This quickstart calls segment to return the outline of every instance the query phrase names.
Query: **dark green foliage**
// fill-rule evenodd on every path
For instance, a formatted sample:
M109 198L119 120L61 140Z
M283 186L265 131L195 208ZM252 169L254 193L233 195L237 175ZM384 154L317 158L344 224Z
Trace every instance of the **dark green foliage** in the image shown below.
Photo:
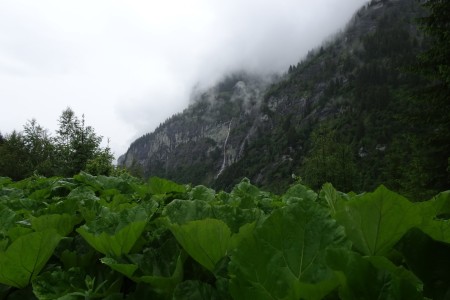
M425 17L421 18L419 21L426 34L432 39L430 48L421 55L420 64L420 72L437 81L433 83L437 84L436 88L446 90L447 94L450 88L450 13L450 5L448 1L442 0L430 0L425 2L424 7L428 8L429 14Z
M56 131L57 135L55 139L57 160L58 166L60 168L57 174L63 176L69 176L86 169L87 162L95 157L96 152L102 152L99 148L102 138L96 135L93 128L85 125L84 115L81 121L76 117L74 112L68 107L61 115L58 121L59 129Z
M103 149L100 145L102 138L96 134L93 128L85 125L84 115L81 122L71 109L67 108L63 111L59 121L59 128L56 132L56 136L53 137L33 119L25 124L23 132L14 132L0 139L0 176L7 176L19 180L30 176L35 173L46 176L72 176L84 170L95 175L110 175L114 170L112 163L114 158L108 146Z
M429 40L429 48L419 56L419 60L414 66L414 71L428 79L424 84L413 90L412 99L416 107L406 118L415 124L418 132L417 137L418 145L421 152L421 164L431 188L437 190L449 185L450 179L450 172L448 172L450 153L450 113L450 59L450 2L441 0L431 0L425 2L424 6L429 11L425 17L419 19L419 24Z
M18 180L30 175L30 165L28 153L25 146L25 142L23 136L19 132L13 131L10 135L6 136L4 142L0 146L0 172L2 176L7 176L15 180Z
M450 191L443 192L429 201L414 203L382 186L370 193L356 194L338 192L328 182L318 194L302 184L294 184L279 196L260 190L246 179L235 185L230 193L220 192L201 186L181 185L155 176L146 183L126 174L117 177L95 176L81 173L71 178L34 176L18 182L0 177L0 298L5 299L270 299L426 299L447 299L449 295L450 227L446 217L450 211Z
M333 182L336 187L344 191L349 191L354 188L356 180L356 162L355 155L349 145L338 141L335 132L323 127L316 129L310 136L311 148L311 154L308 155L303 167L302 176L305 181L312 187L316 189L320 188L325 182Z
M448 299L450 296L450 275L447 270L450 266L450 244L434 240L418 229L413 229L404 236L398 247L401 252L404 256L407 264L411 269L424 284L424 295L432 299Z
M55 150L55 146L49 133L37 123L35 118L27 123L24 127L23 135L25 144L28 154L28 158L30 161L30 165L33 166L34 171L45 176L49 176L54 175L51 170L54 168Z
M215 183L217 187L227 188L233 184L237 178L248 177L273 191L287 186L292 173L299 174L307 185L317 188L325 181L330 180L340 189L360 191L374 188L380 184L384 184L417 200L426 199L439 190L449 188L450 181L448 169L450 137L450 106L448 88L444 88L446 72L433 72L436 68L448 69L448 39L444 43L442 36L448 29L444 25L444 11L448 11L448 1L427 1L425 7L438 15L422 19L426 31L432 34L438 42L424 35L418 27L416 19L428 14L417 1L406 0L393 2L375 2L360 11L355 18L362 28L351 26L343 36L311 53L295 68L289 68L289 75L270 87L265 95L261 111L270 121L262 124L258 139L248 144L243 158L222 173ZM425 66L422 72L411 72L412 67L418 63L417 56L425 50L439 48L440 56L429 51L419 57L419 66ZM427 72L437 74L431 83L423 76ZM429 65L433 62L435 69L428 71L425 62ZM366 33L363 28L370 28Z
M102 149L96 149L94 153L92 158L91 158L86 162L85 171L91 174L96 175L112 175L115 170L114 166L112 164L114 157L109 147Z

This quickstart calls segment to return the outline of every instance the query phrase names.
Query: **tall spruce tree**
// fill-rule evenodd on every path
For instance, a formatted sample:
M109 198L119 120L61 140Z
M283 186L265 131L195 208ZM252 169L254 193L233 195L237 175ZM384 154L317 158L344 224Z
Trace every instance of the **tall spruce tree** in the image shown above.
M38 124L36 120L32 119L32 120L27 122L24 127L23 136L25 149L28 154L28 158L32 171L45 176L49 176L53 175L53 164L54 146L52 140L48 131Z
M87 162L95 158L99 151L102 137L97 135L91 126L86 126L85 123L84 114L81 121L77 118L74 112L71 108L68 108L63 111L58 122L60 128L56 131L57 135L55 139L59 174L65 176L70 176L86 169Z

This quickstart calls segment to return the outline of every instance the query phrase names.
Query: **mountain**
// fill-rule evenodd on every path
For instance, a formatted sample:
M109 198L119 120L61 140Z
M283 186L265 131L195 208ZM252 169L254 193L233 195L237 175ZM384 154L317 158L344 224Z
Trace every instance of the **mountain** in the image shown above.
M153 132L145 135L133 142L125 155L119 158L119 164L131 168L136 165L140 166L144 176L159 176L169 178L181 182L189 182L203 184L210 184L229 166L242 158L242 153L246 144L250 142L256 133L257 121L260 110L261 99L268 84L268 80L243 72L239 72L228 76L215 86L194 96L192 104L181 113L175 115L168 119Z
M440 163L431 171L417 132L424 131L409 121L409 116L417 107L410 94L418 87L425 84L424 79L409 70L416 60L417 55L430 43L416 26L416 19L426 14L417 0L373 0L357 11L344 30L318 48L313 50L300 62L289 67L286 73L280 77L265 78L256 74L238 72L227 76L213 87L194 96L192 104L182 112L169 118L154 131L141 137L131 144L128 150L119 160L120 165L139 172L145 177L160 176L184 183L203 184L226 190L247 176L253 183L275 192L283 190L294 180L301 180L315 188L328 181L343 191L370 190L381 183L417 198L443 190L448 181L447 165Z

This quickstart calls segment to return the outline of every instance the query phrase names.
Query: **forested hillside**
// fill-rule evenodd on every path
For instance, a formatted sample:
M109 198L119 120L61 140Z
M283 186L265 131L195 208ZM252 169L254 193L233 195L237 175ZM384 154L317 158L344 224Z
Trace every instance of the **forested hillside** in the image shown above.
M424 12L416 1L393 1L389 2L376 2L360 10L345 32L329 43L324 45L296 66L291 67L288 76L282 81L272 86L265 96L262 111L268 118L260 140L251 146L246 157L230 171L233 175L222 178L218 185L224 184L238 172L253 178L262 177L262 184L275 188L286 183L278 178L286 178L286 174L293 173L300 175L308 185L317 188L325 181L333 182L343 190L366 190L382 183L402 192L419 192L425 185L431 188L435 183L432 173L437 174L436 170L426 170L428 163L420 141L427 129L410 121L409 117L416 108L416 103L412 97L418 87L427 84L417 75L409 71L410 66L415 64L417 56L428 43L416 26L415 19ZM445 174L445 164L441 161L441 174Z
M139 170L144 176L163 176L183 182L212 185L217 188L228 189L245 177L260 186L276 192L285 189L291 182L292 175L314 188L318 188L325 182L333 182L340 190L368 191L382 183L417 200L449 187L448 158L448 136L444 134L448 119L429 107L448 109L448 101L442 100L437 104L432 100L433 96L423 91L434 82L419 71L420 55L435 44L433 37L420 28L418 19L428 15L427 7L415 0L392 1L372 1L357 12L345 30L309 53L303 60L290 66L285 75L269 84L257 76L243 73L228 76L214 87L195 98L193 104L182 113L169 119L154 132L146 135L134 142L120 161L125 166Z

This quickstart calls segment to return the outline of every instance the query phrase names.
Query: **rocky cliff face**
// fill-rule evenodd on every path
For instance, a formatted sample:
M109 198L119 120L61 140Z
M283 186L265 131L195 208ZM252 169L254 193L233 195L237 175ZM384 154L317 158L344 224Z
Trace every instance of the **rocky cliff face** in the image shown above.
M236 73L225 78L215 86L195 96L191 105L181 113L173 116L167 120L152 133L147 134L135 141L130 147L126 154L119 158L119 164L129 168L136 164L142 166L145 176L159 176L171 178L183 182L188 182L209 184L217 178L225 168L240 159L247 144L251 142L256 133L259 121L258 117L263 96L270 81L257 76L244 73Z
M311 136L314 131L325 124L344 137L342 141L351 146L356 160L361 149L371 158L379 145L383 145L384 153L397 128L389 127L390 133L380 132L376 117L391 115L397 109L396 94L401 94L399 87L410 84L411 80L400 73L399 69L417 54L421 41L413 19L423 13L416 0L373 0L356 13L345 29L321 47L311 51L304 60L290 67L288 72L280 78L269 81L254 75L239 73L227 77L213 87L195 96L193 103L184 111L172 117L154 131L136 140L119 160L119 164L129 167L140 166L145 176L159 176L186 183L213 185L217 188L227 188L243 177L249 177L254 183L268 187L279 186L282 190L289 182L290 174L303 172L312 148Z

